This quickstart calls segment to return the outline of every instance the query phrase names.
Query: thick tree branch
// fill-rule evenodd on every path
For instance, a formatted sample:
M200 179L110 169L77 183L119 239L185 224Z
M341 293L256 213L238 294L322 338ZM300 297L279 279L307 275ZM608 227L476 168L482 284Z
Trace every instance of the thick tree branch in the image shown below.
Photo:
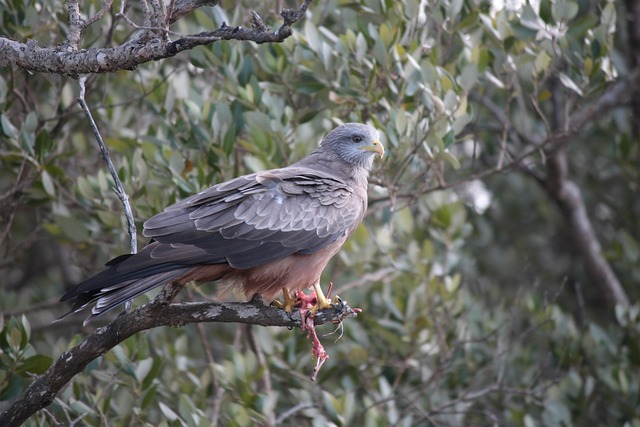
M213 322L245 323L263 326L300 327L300 313L296 309L290 316L282 309L264 306L260 297L246 303L210 303L206 302L169 304L181 287L169 284L158 296L148 303L130 312L123 313L112 322L89 335L77 346L63 353L53 365L42 375L37 378L0 416L0 425L4 427L20 426L31 415L52 403L57 394L74 376L82 371L88 364L128 338L141 331L161 326L179 327L194 323ZM318 312L314 318L315 324L334 323L357 316L356 312L345 302L339 302L335 307Z
M630 302L628 297L609 263L603 255L601 246L590 219L580 189L570 178L566 150L567 139L546 149L547 156L546 167L547 172L546 189L548 193L558 205L564 217L571 235L574 246L584 261L589 278L593 285L602 287L611 302L628 307ZM566 109L566 105L559 87L552 91L555 127L564 132L571 133L569 128L574 129L580 129L587 124L588 117L601 109L608 110L622 98L627 99L623 94L613 90L606 93L595 103L589 108L569 118ZM636 76L632 81L636 82L638 73L636 69Z
M601 246L590 219L579 188L568 176L568 167L565 149L560 149L547 158L547 181L546 190L560 208L572 237L572 242L584 261L587 272L592 284L604 290L609 300L613 303L627 307L631 304L625 291L609 263L602 253Z
M263 21L252 16L253 28L232 27L225 24L216 30L183 37L174 41L168 41L165 37L155 36L146 29L141 30L130 41L113 48L97 48L77 50L77 35L83 26L73 2L69 2L70 24L75 31L68 40L68 46L52 47L41 47L33 40L23 43L0 36L0 66L16 65L28 71L53 73L76 78L79 74L112 72L125 69L132 70L144 63L174 56L183 51L222 40L252 41L258 43L276 43L285 41L292 33L291 26L303 17L311 0L305 0L297 10L285 9L281 12L283 23L279 30L273 31L263 25L255 25ZM195 8L212 4L212 2L194 0L190 1L176 1L170 15L166 19L168 25ZM162 12L154 9L151 13L153 20L157 20ZM154 28L155 32L161 32L166 35L167 30L163 28Z

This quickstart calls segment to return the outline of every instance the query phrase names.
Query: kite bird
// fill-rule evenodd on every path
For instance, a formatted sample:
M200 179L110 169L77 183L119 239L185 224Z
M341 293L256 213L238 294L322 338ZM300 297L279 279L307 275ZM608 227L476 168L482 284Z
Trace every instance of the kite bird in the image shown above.
M367 180L375 155L383 156L384 149L376 129L359 123L349 123L338 127L327 134L318 148L307 157L287 167L249 174L218 184L174 204L145 222L143 234L152 239L139 253L117 257L107 264L107 269L84 281L63 295L61 301L73 300L72 313L94 304L85 324L121 304L156 287L171 282L183 285L191 281L202 282L222 281L250 297L259 294L272 299L283 290L285 309L292 310L294 302L288 291L314 288L317 303L310 309L311 315L332 305L320 289L320 275L328 263L362 221L367 207Z

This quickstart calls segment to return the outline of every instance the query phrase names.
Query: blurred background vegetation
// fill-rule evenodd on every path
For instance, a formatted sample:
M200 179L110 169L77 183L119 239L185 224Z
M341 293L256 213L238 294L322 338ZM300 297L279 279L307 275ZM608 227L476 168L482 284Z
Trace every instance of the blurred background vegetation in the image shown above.
M317 0L285 43L272 45L222 41L129 71L89 76L86 95L133 205L139 231L143 221L178 199L240 174L287 164L309 154L326 132L343 121L368 122L383 131L388 154L372 174L369 216L323 275L344 299L365 312L344 324L344 336L323 337L329 356L316 384L307 379L313 367L309 343L300 331L216 324L178 329L161 328L132 337L90 365L48 408L30 418L28 425L231 425L566 426L575 425L640 426L640 231L638 87L630 77L638 66L640 16L634 1L568 0L507 1L455 0ZM77 105L78 85L74 79L7 68L0 73L0 410L55 358L93 329L74 317L50 324L69 308L56 302L61 294L128 248L125 218L85 117ZM0 1L1 36L51 47L64 41L67 16L63 1ZM599 251L621 285L627 300L613 297L607 284L592 274L569 208L558 195L558 152L567 166L559 180L577 185ZM293 1L256 2L246 0L198 10L176 23L175 32L192 33L228 25L248 25L252 8L275 28L281 6L298 7ZM130 38L135 30L111 13L84 33L83 48L114 46ZM214 285L187 288L180 297L189 301L214 295ZM95 0L80 0L80 10L90 17L103 5ZM601 102L618 84L625 90L608 104ZM573 114L585 114L589 119L578 127L570 126ZM127 15L135 21L140 12L134 2Z

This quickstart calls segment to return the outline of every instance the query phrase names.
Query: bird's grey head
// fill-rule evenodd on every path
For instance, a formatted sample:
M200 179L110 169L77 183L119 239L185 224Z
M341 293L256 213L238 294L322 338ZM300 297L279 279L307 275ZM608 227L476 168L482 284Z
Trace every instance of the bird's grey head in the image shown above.
M347 123L336 128L328 133L323 140L321 144L321 148L331 150L344 161L350 164L370 170L372 166L375 155L384 156L384 147L380 141L380 135L378 131L370 126L358 123Z

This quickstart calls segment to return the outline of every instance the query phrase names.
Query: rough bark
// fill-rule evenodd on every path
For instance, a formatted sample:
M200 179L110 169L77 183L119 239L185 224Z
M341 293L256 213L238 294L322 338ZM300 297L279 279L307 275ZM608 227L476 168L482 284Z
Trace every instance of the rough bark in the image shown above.
M69 30L66 42L57 47L42 47L32 40L24 43L0 36L0 67L17 66L29 71L52 73L77 78L80 74L113 72L120 70L132 70L144 63L172 57L183 51L222 40L252 41L258 43L277 43L286 40L292 33L291 26L303 17L311 0L305 0L297 10L285 9L281 12L283 23L279 29L272 31L264 25L261 18L254 11L251 18L252 28L225 25L215 30L181 37L174 41L168 40L169 26L187 13L203 6L216 5L217 1L184 0L175 2L172 10L166 11L150 10L145 13L145 21L155 26L140 28L132 39L116 47L83 49L79 48L81 33L88 22L80 18L77 2L68 1L69 23Z

